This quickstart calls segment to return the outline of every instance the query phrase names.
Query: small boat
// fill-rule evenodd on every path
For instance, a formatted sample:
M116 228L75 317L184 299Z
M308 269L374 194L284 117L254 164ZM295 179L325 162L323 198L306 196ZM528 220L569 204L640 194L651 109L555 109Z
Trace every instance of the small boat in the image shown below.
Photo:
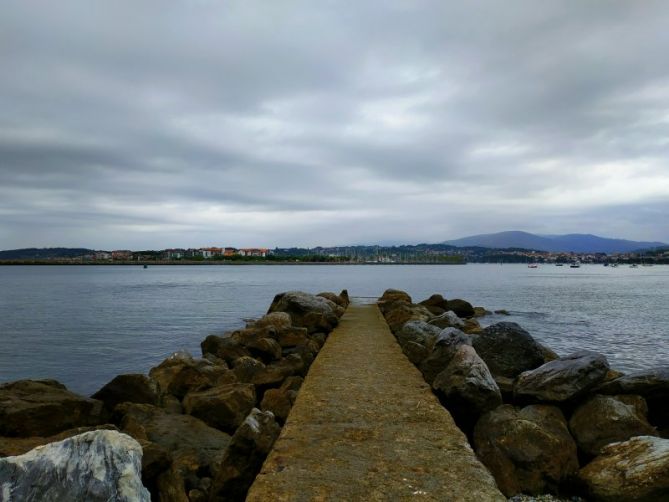
M561 263L556 263L555 266L557 267L561 267L565 264Z
M580 268L580 263L578 262L574 262L570 264L570 268Z
M534 263L530 263L532 264L528 264L528 268L538 268L538 264Z
M143 269L147 269L148 267L147 263L146 265L145 263L143 266Z
M617 268L618 266L618 264L616 263L612 263L610 266L613 268Z
M608 267L609 265L608 261L607 263L606 261L603 265L604 267Z
M631 268L637 268L638 266L637 264L633 263L628 266Z

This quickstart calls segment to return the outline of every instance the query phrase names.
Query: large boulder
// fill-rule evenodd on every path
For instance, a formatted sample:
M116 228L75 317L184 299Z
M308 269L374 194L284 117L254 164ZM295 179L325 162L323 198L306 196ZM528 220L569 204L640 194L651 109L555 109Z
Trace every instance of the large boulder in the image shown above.
M480 357L485 361L493 375L514 378L524 371L532 370L544 364L544 360L541 347L530 334L516 323L510 322L501 322L487 327L477 336L473 340L473 345Z
M496 408L502 404L501 392L486 365L471 345L459 344L456 348L451 360L446 368L436 376L432 384L433 389L443 398L446 406L453 415L458 424L466 429L470 429L481 415Z
M606 357L598 353L587 351L580 351L547 363L533 370L524 372L519 375L514 385L514 395L520 399L534 400L552 402L562 402L582 396L602 382L606 377L609 367Z
M635 436L656 435L655 429L646 420L647 408L645 401L642 397L631 395L611 396L595 395L576 409L569 420L569 427L580 449L589 456L597 456L603 447L614 442L625 441Z
M422 360L418 367L427 383L432 384L436 376L444 370L450 363L458 347L464 344L471 345L471 338L456 328L447 328L442 330L432 344L427 357Z
M280 428L271 412L253 409L233 436L230 445L221 461L221 465L213 481L210 500L214 501L233 500L244 500L247 492L261 468L264 461L280 433Z
M246 383L234 383L213 387L206 390L189 392L183 399L184 412L199 418L211 426L227 432L233 432L242 422L254 406L256 402L256 394L254 385Z
M452 311L446 311L434 318L429 321L429 324L436 326L442 329L450 327L454 327L460 329L464 328L465 322L460 318Z
M652 424L669 431L669 365L630 373L603 384L596 389L598 393L607 394L633 394L640 395L646 399L649 410L649 420Z
M349 305L349 301L348 297L343 297L332 292L322 292L316 295L325 298L345 309Z
M223 360L228 364L232 364L237 358L245 356L251 356L250 352L245 347L235 340L229 337L223 337L215 335L208 335L201 343L202 355L211 354Z
M448 304L447 300L443 298L442 294L433 294L427 299L420 302L420 305L422 305L426 308L433 314L438 316L442 314L448 310Z
M397 331L395 335L400 346L403 347L406 343L411 342L417 343L427 348L431 348L437 338L443 329L432 325L424 321L409 321L403 325L401 329Z
M188 494L193 488L208 493L207 486L219 468L224 455L230 443L230 435L209 426L198 418L188 415L170 414L159 408L145 404L123 403L116 407L117 413L123 413L121 428L143 444L145 449L150 446L154 449L166 451L171 461L170 467L162 472L156 472L155 464L147 467L152 472L143 472L144 478L154 486L158 495L155 500L188 501Z
M547 405L531 405L520 410L510 405L503 405L482 416L475 427L473 436L476 453L496 479L499 489L508 497L521 493L536 495L547 492L557 492L561 484L572 476L578 470L577 447L568 430L565 418L558 407Z
M160 395L157 383L153 380L142 374L125 374L117 376L95 393L91 398L101 400L109 410L113 410L116 405L123 402L145 403L148 404L158 405L160 401Z
M17 457L8 457L0 459L0 499L9 501L38 500L61 500L103 502L113 501L126 502L150 502L149 491L141 484L141 469L142 449L139 443L130 437L117 431L99 430L78 435L61 441L36 448L27 453Z
M401 302L393 305L385 314L385 319L391 331L395 333L401 329L408 321L428 321L432 319L433 315L423 306Z
M410 295L403 291L390 288L386 290L379 299L379 302L392 302L400 300L408 303L412 303L412 299Z
M629 501L650 502L669 500L669 440L648 436L638 436L624 442L614 443L604 447L600 455L580 470L579 477L587 488L590 495L597 500L607 502L625 502Z
M273 327L277 332L292 327L292 321L290 315L285 312L272 312L255 321L249 323L248 327L258 328Z
M448 300L447 304L446 311L452 311L459 317L463 318L467 318L474 317L475 313L474 307L468 302L464 300L460 299L451 299L453 300Z
M235 382L236 378L233 372L226 365L216 364L206 359L195 359L186 352L181 352L174 354L149 371L149 376L157 382L159 391L163 394L169 394L181 400L190 391L200 390L222 384Z
M0 436L21 437L39 436L43 437L53 435L65 430L80 427L97 425L106 423L107 416L102 402L75 394L67 390L65 386L54 380L22 380L0 385Z
M309 333L322 332L330 332L336 327L339 321L339 317L343 314L344 309L326 298L298 291L291 291L276 295L269 309L268 313L279 312L285 312L290 315L293 326L306 328Z
M58 442L71 437L95 430L119 430L114 424L103 424L103 425L80 427L65 430L57 434L45 437L39 437L35 436L27 437L6 437L0 436L0 457L21 455L37 447L51 443Z

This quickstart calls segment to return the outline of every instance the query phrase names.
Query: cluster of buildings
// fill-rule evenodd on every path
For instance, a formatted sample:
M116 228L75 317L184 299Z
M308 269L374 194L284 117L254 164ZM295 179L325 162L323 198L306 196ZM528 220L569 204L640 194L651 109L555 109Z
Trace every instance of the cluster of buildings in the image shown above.
M159 260L218 259L241 257L267 257L272 251L266 248L244 248L222 247L208 247L206 248L174 248L157 251L135 251L125 250L103 251L95 251L94 254L87 258L98 261L136 261Z

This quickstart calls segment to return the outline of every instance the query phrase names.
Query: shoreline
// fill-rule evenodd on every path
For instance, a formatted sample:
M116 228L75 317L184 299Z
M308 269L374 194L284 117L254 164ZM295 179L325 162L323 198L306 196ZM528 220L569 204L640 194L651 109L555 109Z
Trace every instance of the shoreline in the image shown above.
M255 265L267 266L280 265L289 265L296 266L303 265L316 266L329 265L348 266L371 265L387 265L391 266L402 265L467 265L467 263L410 262L392 263L362 262L306 262L284 261L171 261L134 261L130 262L126 261L116 262L57 262L49 260L13 260L11 261L0 261L0 266L52 266L56 265L75 266L168 266L182 265L205 266L211 265L216 266L234 266L238 265L242 266Z

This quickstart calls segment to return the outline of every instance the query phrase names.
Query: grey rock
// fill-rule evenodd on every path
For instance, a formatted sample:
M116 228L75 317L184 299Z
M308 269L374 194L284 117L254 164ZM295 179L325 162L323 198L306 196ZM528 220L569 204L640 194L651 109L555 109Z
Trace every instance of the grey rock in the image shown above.
M454 327L460 329L464 328L465 322L460 318L452 311L447 311L442 314L430 320L429 324L436 326L443 329L450 327Z
M139 443L127 435L114 431L100 430L82 434L57 442L38 447L21 456L0 458L0 499L7 502L35 500L72 501L84 500L94 502L123 502L150 502L149 491L142 485L141 476L142 449Z
M434 342L442 330L441 328L432 325L425 321L415 320L404 324L400 330L396 333L396 337L401 347L403 347L408 342L413 342L421 345L425 347L429 350L433 346Z
M463 344L471 345L471 338L466 334L455 328L445 328L447 329L441 330L430 351L428 356L420 363L419 368L423 375L427 383L432 384L436 376L444 370L451 361L458 347Z
M500 391L487 366L470 345L460 344L456 348L453 356L447 367L435 377L432 387L445 399L446 406L460 425L468 428L473 427L475 421L483 414L496 408L503 403Z
M648 422L646 417L647 407L644 399L639 396L630 395L612 396L596 395L578 407L572 415L569 421L569 427L580 449L590 456L596 456L604 446L614 442L625 441L635 436L656 435L655 429Z
M485 361L493 375L514 378L523 372L537 368L545 362L540 344L535 341L531 335L516 323L510 322L500 322L487 327L474 339L473 345L480 357Z
M600 455L580 470L579 477L594 499L605 502L620 502L635 501L652 502L669 500L669 440L648 436L638 436L624 442L614 443L604 447Z
M556 402L566 401L583 395L591 390L603 381L610 368L605 356L594 352L586 351L581 351L562 358L549 362L533 370L522 373L518 376L514 386L514 395L518 398L532 399L541 401Z

